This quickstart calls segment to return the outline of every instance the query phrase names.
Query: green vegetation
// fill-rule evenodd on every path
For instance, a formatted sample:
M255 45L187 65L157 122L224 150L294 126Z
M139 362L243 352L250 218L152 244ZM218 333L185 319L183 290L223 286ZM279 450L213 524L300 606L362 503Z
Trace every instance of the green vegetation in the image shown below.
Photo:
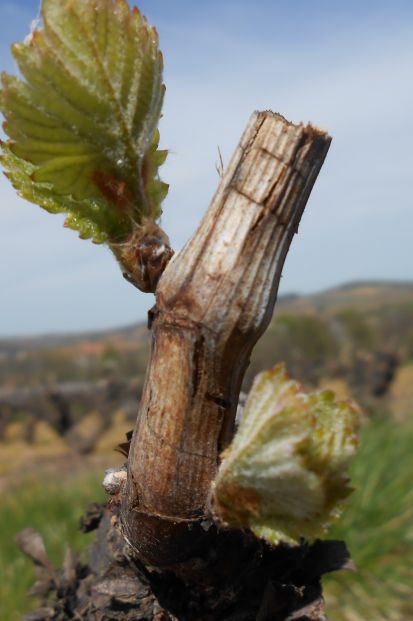
M43 0L42 5L42 27L34 31L23 43L13 45L12 51L23 79L3 73L0 107L6 119L4 129L10 140L2 145L2 162L14 186L24 198L41 206L51 213L67 213L65 225L97 243L123 243L147 220L156 220L161 214L160 204L167 193L167 186L158 179L158 168L166 160L167 152L158 150L159 136L157 129L165 90L162 83L163 59L158 47L157 33L136 9L130 9L126 0L95 0L91 2L73 0L69 3L58 0Z
M281 364L258 375L248 396L241 421L231 444L226 451L213 486L213 500L216 517L223 523L238 528L249 528L258 536L274 544L281 542L298 543L302 536L311 539L317 536L325 537L329 526L341 512L343 502L351 491L348 484L348 467L356 452L358 442L356 433L360 423L360 410L349 401L336 401L332 391L302 392L301 386L286 374L285 367Z
M32 563L18 550L15 540L17 533L28 527L38 530L44 538L51 561L57 566L61 566L66 544L78 553L85 549L93 540L93 535L84 535L79 529L79 520L89 503L102 500L104 496L100 483L102 477L101 473L75 478L65 477L62 485L62 474L57 482L35 483L28 481L20 484L14 491L10 490L3 494L0 522L1 542L0 573L2 577L0 584L1 621L16 621L21 618L21 614L36 603L27 596L27 592L33 584L34 578Z
M413 422L396 425L391 419L372 422L363 429L359 453L351 468L352 485L356 488L340 521L333 528L328 537L346 540L358 568L357 572L333 574L325 580L329 617L335 621L403 621L413 618L413 491L411 483L413 468ZM14 542L15 535L24 528L30 526L40 531L44 537L53 563L61 563L66 543L79 552L88 546L93 538L82 534L78 529L78 520L88 503L101 498L100 475L68 479L63 486L59 483L21 485L14 491L3 495L0 525L2 536L0 599L2 603L2 621L18 621L20 613L32 604L25 594L33 583L32 565L19 551Z
M351 474L352 482L356 489L342 518L331 531L330 536L346 541L358 569L356 573L334 574L326 580L326 593L330 617L336 621L404 621L413 618L413 489L412 485L413 463L413 420L399 426L389 419L371 423L363 430L359 454L354 461Z

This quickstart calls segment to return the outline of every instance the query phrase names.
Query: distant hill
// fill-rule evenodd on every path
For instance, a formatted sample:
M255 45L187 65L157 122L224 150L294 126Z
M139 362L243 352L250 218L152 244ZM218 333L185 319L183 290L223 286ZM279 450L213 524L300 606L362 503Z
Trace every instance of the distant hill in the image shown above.
M344 284L319 293L306 296L290 296L280 297L276 306L275 315L282 313L299 313L312 312L333 313L339 309L356 309L363 312L381 311L396 306L413 304L413 282L383 281L359 281Z
M378 412L390 409L400 417L411 416L413 400L413 282L382 282L367 281L350 283L311 295L286 295L279 298L273 318L267 330L254 349L242 389L247 391L257 373L283 361L289 373L307 388L330 387L343 397L350 394L369 410ZM32 337L0 339L0 389L18 393L23 388L29 390L55 385L97 385L104 379L142 385L149 354L151 334L143 323L102 331ZM392 405L385 400L391 397Z
M413 361L413 282L379 282L367 281L350 283L311 295L287 295L279 298L271 324L254 350L246 379L246 386L259 371L283 360L294 376L311 385L317 385L323 377L346 373L359 356L391 356L402 364ZM43 384L49 382L97 381L110 371L124 378L143 377L147 363L151 336L144 322L134 325L102 331L20 338L0 339L0 385L8 387ZM361 373L354 371L358 378Z
M145 323L134 324L134 325L97 331L90 331L75 333L50 334L26 337L20 337L0 338L0 355L5 353L10 354L15 354L22 351L29 352L35 352L66 347L73 347L79 344L87 342L94 343L104 343L110 341L130 341L130 339L141 339L145 337L146 327Z
M381 281L361 281L347 283L325 291L309 295L302 295L292 294L279 296L275 310L274 319L283 314L304 315L317 315L330 316L344 309L352 309L365 314L382 314L390 309L413 306L413 282ZM22 352L37 352L56 349L69 348L73 351L86 343L104 345L112 342L121 348L130 349L132 342L147 341L148 335L145 322L107 330L56 334L27 337L0 338L0 358L6 358Z

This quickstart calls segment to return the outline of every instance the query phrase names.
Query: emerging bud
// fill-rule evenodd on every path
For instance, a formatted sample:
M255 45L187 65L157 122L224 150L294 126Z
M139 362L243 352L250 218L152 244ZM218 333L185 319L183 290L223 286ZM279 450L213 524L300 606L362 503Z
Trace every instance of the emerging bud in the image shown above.
M154 293L159 280L164 270L172 257L174 253L170 246L169 238L159 226L152 221L146 221L142 227L138 227L134 233L124 242L120 244L111 244L111 248L119 263L124 272L124 277L141 291Z
M342 502L352 491L348 484L347 467L357 448L356 432L360 411L354 403L336 401L332 392L325 391L308 394L303 393L300 386L286 375L282 364L257 376L247 400L242 418L232 444L225 453L213 487L213 507L217 521L226 526L251 529L255 534L275 544L281 540L291 543L297 542L302 536L310 538L320 536L331 522L339 516Z

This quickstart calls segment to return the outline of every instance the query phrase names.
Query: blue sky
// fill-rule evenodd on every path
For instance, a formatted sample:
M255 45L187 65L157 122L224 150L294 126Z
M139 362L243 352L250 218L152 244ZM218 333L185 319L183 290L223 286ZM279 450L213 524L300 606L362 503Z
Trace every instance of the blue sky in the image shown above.
M413 280L413 253L411 239L413 227L411 139L413 135L413 3L405 1L277 0L211 0L207 2L160 0L142 0L139 6L157 28L165 58L166 97L161 130L162 145L172 151L161 175L172 186L164 208L163 224L177 249L188 239L204 213L219 180L215 169L218 145L227 163L252 110L272 108L295 122L310 121L332 133L333 143L285 265L281 292L313 292L356 278ZM77 239L76 233L61 228L63 220L19 199L5 178L0 178L0 289L3 293L0 309L0 336L102 328L130 323L143 319L154 298L138 292L125 282L108 250ZM38 0L0 0L0 67L8 71L14 70L9 50L10 43L25 37L38 10Z

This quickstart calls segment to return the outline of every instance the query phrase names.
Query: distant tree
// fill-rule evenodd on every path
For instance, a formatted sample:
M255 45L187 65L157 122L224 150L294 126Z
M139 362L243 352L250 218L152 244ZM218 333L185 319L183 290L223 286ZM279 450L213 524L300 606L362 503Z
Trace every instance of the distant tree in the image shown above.
M377 344L377 334L366 318L364 314L357 310L353 309L345 309L336 314L334 318L336 323L338 323L342 330L343 338L346 342L347 348L353 349L363 349L370 350Z
M248 376L251 382L254 374L268 367L272 361L279 359L284 361L289 372L295 377L309 385L317 385L319 381L326 373L332 360L336 360L339 354L340 345L332 332L327 320L311 315L297 315L283 314L274 319L269 329L256 346L252 359L252 363Z

